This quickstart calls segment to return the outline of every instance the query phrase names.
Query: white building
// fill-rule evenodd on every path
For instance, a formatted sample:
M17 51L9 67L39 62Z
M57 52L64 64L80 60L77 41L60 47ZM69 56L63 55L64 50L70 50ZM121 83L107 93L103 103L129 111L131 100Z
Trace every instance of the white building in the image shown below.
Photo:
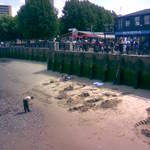
M0 16L2 14L6 14L12 16L12 7L8 5L0 5Z

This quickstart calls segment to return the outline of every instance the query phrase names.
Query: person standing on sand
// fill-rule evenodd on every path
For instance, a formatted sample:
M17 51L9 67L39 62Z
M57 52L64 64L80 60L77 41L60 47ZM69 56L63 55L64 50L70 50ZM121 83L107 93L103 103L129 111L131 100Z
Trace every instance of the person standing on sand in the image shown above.
M33 96L29 97L31 96L26 96L23 100L24 109L25 113L30 112L29 105L29 101L35 98Z

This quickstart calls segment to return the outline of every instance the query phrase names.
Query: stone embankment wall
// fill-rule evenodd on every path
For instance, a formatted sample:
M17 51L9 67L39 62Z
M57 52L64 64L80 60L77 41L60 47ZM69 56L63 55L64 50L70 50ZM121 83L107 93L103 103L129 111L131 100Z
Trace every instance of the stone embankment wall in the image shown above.
M92 53L73 52L57 51L52 51L54 52L49 52L48 63L48 70L51 70L72 75L76 75L82 77L86 77L92 79L97 79L106 82L112 82L115 84L126 85L131 86L135 88L150 89L150 56L138 56L116 55L100 54Z
M110 55L106 54L88 53L79 52L59 51L52 51L53 47L49 48L33 48L15 47L2 48L2 46L0 49L0 58L10 58L30 60L41 61L47 61L47 66L48 70L57 71L57 72L66 73L72 75L76 75L82 77L86 77L92 79L97 79L106 82L113 82L114 84L127 85L131 86L135 88L150 89L150 56L139 56L117 55Z
M29 60L42 61L47 61L47 58L49 49L47 48L33 48L17 47L4 47L2 48L1 46L0 51L0 57L10 58L21 59Z

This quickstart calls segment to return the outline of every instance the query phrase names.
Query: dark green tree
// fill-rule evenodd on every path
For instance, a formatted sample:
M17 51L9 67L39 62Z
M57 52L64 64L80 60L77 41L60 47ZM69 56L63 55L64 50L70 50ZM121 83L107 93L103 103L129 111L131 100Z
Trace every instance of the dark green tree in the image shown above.
M60 22L61 29L61 33L66 33L68 30L68 28L76 28L79 30L88 30L97 31L101 32L105 30L105 24L113 24L114 22L114 18L111 12L107 10L106 10L102 7L96 5L86 0L82 1L76 0L68 0L65 5L63 11L63 15Z
M0 41L7 41L14 40L18 38L19 38L19 34L18 30L17 19L16 17L12 17L7 15L0 15Z
M23 6L22 6L18 13L18 22L19 28L22 34L23 34L23 38L28 39L47 39L52 38L57 34L58 28L57 16L54 9L51 5L49 1L50 0L32 0L28 2Z

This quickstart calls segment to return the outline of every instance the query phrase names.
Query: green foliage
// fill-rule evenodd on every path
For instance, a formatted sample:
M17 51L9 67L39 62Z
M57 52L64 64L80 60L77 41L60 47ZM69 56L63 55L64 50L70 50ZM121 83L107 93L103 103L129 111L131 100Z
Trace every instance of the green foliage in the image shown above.
M18 22L20 30L23 35L24 38L27 39L45 39L52 38L56 35L58 28L57 16L54 11L54 7L53 9L49 1L50 0L33 0L31 1L30 1L23 6L21 8L19 12L18 13Z
M16 17L12 17L7 15L0 15L0 41L8 41L17 39L19 36L18 28L17 23L17 19Z
M93 31L104 31L105 25L106 24L113 24L114 22L114 16L110 11L106 10L102 7L96 6L98 5L93 4L86 0L82 1L76 0L70 0L68 1L67 1L63 10L63 14L65 14L62 16L60 26L61 24L61 29L62 33L66 33L68 30L68 28L76 28L79 30L89 30L92 28Z

